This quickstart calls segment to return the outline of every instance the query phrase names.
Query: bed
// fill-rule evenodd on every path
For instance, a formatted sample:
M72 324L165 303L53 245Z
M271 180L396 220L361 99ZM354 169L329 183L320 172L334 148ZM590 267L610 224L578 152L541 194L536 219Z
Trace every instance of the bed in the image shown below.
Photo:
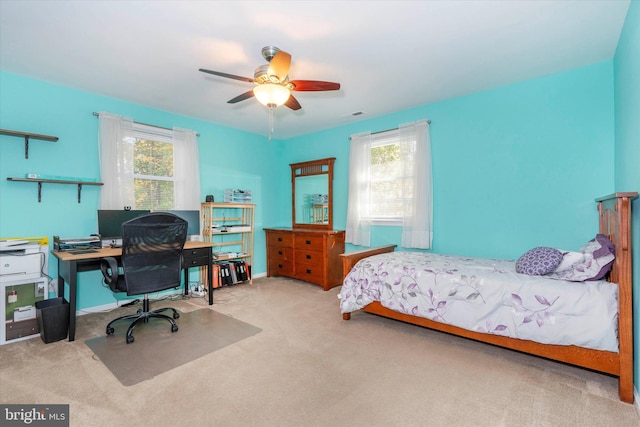
M617 193L596 200L599 214L599 234L583 247L597 247L601 237L610 243L611 259L606 277L601 274L588 281L569 281L566 270L555 264L553 273L520 274L527 261L526 253L517 261L481 259L417 252L395 252L395 244L342 254L344 278L339 298L343 320L349 320L353 312L362 311L593 370L619 377L619 400L633 404L633 334L631 234L631 202L639 193ZM564 266L570 254L563 251L564 260L554 261Z

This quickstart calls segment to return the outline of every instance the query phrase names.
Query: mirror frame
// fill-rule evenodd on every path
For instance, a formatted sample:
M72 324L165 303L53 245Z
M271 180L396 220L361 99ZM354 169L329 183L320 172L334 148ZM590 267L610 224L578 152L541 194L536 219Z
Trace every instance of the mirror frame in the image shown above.
M328 158L309 161L290 164L292 176L292 224L293 228L324 229L333 230L333 178L335 158ZM296 218L296 178L314 175L327 175L328 213L328 222L324 224L313 224L297 223Z

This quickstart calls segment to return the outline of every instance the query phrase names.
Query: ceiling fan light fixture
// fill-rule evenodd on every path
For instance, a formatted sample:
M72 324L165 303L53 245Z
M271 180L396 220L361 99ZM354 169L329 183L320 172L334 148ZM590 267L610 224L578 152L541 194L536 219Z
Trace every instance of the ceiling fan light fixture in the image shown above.
M288 99L290 95L290 89L284 86L276 84L263 84L256 86L253 90L254 94L258 101L264 105L271 108L283 105Z

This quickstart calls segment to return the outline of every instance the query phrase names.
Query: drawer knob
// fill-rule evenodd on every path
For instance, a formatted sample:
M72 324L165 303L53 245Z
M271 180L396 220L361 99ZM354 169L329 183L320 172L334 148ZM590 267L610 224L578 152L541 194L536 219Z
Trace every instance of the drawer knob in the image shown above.
M281 255L283 254L282 251L278 251L278 254Z
M306 243L308 245L312 244L311 243L311 241L310 240L306 240L305 244Z
M283 268L283 265L282 264L278 264L278 268Z
M312 273L311 269L308 269L306 270L307 274L311 274Z
M309 254L307 254L306 257L306 259L310 259L313 257Z
M282 242L283 239L280 237L279 237L276 239L280 242Z

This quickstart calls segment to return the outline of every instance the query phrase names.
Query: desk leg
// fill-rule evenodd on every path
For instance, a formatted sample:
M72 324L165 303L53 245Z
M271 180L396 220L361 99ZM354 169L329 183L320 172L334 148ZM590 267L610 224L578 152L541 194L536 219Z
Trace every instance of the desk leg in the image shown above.
M69 287L69 334L68 332L69 341L75 341L76 315L76 306L77 284L77 261L68 261L64 262L59 260L58 265L59 276L58 277L58 297L64 297L64 288L65 280Z
M213 256L212 251L209 251L207 270L208 278L208 287L209 305L213 305L213 289L212 284L213 286L213 267L212 269L213 263Z
M190 268L186 267L183 269L184 273L184 295L185 297L189 295L189 269Z

